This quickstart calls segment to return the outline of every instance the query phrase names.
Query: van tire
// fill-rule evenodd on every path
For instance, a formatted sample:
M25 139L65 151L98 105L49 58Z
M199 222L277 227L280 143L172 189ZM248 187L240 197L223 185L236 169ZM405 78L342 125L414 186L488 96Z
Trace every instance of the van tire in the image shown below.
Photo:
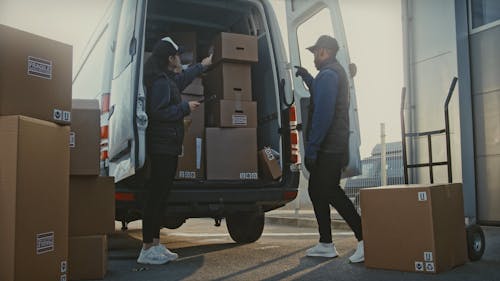
M239 213L227 216L226 219L226 225L229 233L232 239L236 242L240 244L252 243L258 240L261 236L263 232L264 226L265 217L264 213L257 212L253 213Z
M467 242L468 254L470 261L476 261L480 260L484 253L486 244L485 243L485 238L484 233L482 229L479 225L475 224L473 225L469 225L466 229Z

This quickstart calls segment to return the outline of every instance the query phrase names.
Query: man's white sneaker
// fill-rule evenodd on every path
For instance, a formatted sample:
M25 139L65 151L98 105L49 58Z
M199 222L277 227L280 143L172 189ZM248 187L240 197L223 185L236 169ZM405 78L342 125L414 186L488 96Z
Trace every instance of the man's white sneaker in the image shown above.
M178 254L170 251L162 244L158 244L158 245L151 247L154 248L157 253L162 254L167 257L169 261L173 261L177 259L178 258Z
M168 257L164 255L157 252L154 247L150 247L150 248L146 250L142 249L141 250L140 254L137 260L137 263L144 264L157 265L164 264L170 261Z
M332 243L318 243L317 245L311 248L306 251L306 255L312 257L322 257L333 258L338 256L338 254L335 247Z
M357 263L364 262L364 245L363 241L359 241L355 252L349 259L350 262L353 263Z

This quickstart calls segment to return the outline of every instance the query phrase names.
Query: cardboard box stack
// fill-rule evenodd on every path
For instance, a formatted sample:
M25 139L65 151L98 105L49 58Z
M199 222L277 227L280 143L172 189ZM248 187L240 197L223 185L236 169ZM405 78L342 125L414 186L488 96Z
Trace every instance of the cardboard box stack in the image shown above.
M70 130L68 126L71 120L72 47L58 42L2 25L0 25L0 102L0 223L2 227L0 233L0 280L4 281L23 280L66 280L68 272L68 225L69 193L69 163L70 159L69 136Z
M438 184L434 185L417 185L397 186L361 189L361 198L362 222L365 255L365 265L370 268L387 269L413 272L436 273L445 271L465 263L466 259L466 236L463 205L462 184Z
M107 241L106 234L114 232L115 205L114 182L113 178L99 176L100 128L100 115L99 104L97 100L72 100L73 107L72 111L73 121L71 128L72 136L70 144L71 156L69 191L69 280L103 279L106 273L107 261Z
M257 104L252 99L251 63L258 61L257 37L252 36L228 33L220 33L214 41L213 65L203 80L206 103L206 174L207 180L251 180L258 179L257 148ZM208 100L212 97L216 98L212 100Z

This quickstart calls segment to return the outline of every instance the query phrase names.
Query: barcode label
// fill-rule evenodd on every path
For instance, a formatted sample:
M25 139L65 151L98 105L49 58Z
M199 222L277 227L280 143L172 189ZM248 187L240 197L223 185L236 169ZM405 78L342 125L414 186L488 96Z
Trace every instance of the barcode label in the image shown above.
M28 56L27 61L27 74L29 75L38 77L51 80L52 78L52 62L47 60L42 59L30 56Z
M49 252L54 251L54 232L48 232L44 233L36 234L36 251L37 255L38 255Z

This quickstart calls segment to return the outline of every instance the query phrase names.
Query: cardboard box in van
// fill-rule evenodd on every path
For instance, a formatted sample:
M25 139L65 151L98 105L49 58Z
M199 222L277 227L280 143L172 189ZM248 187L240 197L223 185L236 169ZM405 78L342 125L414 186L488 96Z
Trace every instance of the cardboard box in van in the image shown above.
M208 102L207 105L206 123L208 127L222 127L235 128L240 127L253 128L257 128L257 103L252 101L230 100L220 100L218 101Z
M1 227L0 236L0 280L60 280L66 277L66 269L68 254L68 212L69 182L69 126L60 126L50 122L22 116L0 116L0 223Z
M225 62L214 66L211 70L207 72L203 80L203 82L205 89L205 96L209 97L215 95L219 99L228 99L233 100L238 99L244 101L252 101L252 93L251 70L251 66L246 64L230 63Z
M465 263L466 259L466 236L462 189L462 184L454 184L416 185L408 185L370 188L361 190L362 225L365 255L365 266L372 268L385 269L414 272L433 273L442 272Z
M243 62L252 63L258 62L258 50L257 37L248 35L222 32L214 39L213 44L214 48L213 52L213 63L215 64L221 61Z
M72 46L3 25L0 26L0 115L22 115L62 124L71 124L72 72Z
M256 128L206 128L206 168L207 180L258 180L257 150L257 141Z
M258 155L259 157L259 170L261 171L264 178L275 180L279 179L282 175L282 171L279 163L277 158L275 157L271 148L269 147L265 147L261 150L260 150Z
M94 235L90 236L78 236L69 238L69 280L87 280L104 279L107 269L107 260L108 252L107 239L106 235Z
M70 137L70 175L99 175L100 169L100 115L99 102L96 100L90 100L74 99L72 102L72 119Z
M83 176L70 176L69 199L69 236L79 236L114 233L115 228L115 187L113 177Z

